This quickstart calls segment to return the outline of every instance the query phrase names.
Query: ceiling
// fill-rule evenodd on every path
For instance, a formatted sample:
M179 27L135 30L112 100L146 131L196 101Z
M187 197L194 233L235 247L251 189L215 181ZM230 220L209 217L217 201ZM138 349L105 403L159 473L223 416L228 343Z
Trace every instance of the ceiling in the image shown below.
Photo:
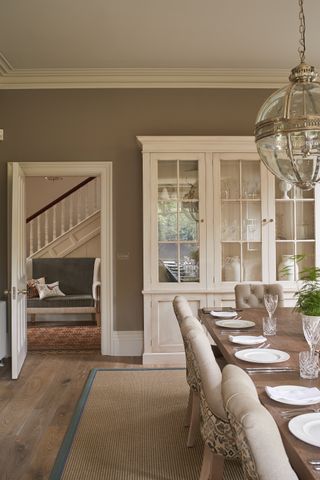
M119 87L251 87L256 88L277 87L287 81L289 70L299 62L297 51L299 39L298 22L298 0L53 0L0 0L0 88ZM319 30L320 0L305 0L307 61L313 65L320 67Z

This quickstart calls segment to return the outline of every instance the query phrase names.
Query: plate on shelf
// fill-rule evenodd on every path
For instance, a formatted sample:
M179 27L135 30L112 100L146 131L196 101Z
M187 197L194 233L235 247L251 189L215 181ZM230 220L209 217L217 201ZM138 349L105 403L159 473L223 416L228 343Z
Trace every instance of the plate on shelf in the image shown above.
M238 359L249 362L254 363L278 363L286 361L290 358L289 354L280 350L259 348L254 349L254 348L247 349L238 351L234 354Z
M229 319L237 317L237 312L233 311L218 311L212 310L209 314L216 318L220 318Z
M241 335L237 336L233 335L229 335L229 339L231 343L233 343L243 345L257 345L262 343L266 341L268 339L267 338L261 335L260 336L246 335Z
M282 386L269 387L265 387L265 390L268 396L275 401L291 405L298 405L302 406L315 404L320 402L320 390L315 388L311 389L312 393L308 399L308 392L310 391L310 387L289 385L280 385ZM318 390L319 394L316 394L316 390ZM315 390L315 393L312 391Z
M247 320L242 320L238 319L240 320L217 320L215 323L217 326L226 328L237 329L247 328L255 326L255 322Z
M297 416L290 420L288 424L289 431L296 437L301 440L313 446L320 447L320 413L309 413Z

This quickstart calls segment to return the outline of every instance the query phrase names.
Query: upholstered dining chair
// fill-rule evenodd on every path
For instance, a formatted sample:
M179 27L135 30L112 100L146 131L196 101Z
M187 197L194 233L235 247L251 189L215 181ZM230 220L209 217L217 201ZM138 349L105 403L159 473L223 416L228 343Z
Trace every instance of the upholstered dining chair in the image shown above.
M237 444L241 457L245 478L252 480L297 480L298 478L291 466L287 457L277 425L271 415L260 402L251 379L242 369L234 365L227 365L222 372L222 396L224 404Z
M192 316L188 316L183 319L180 326L180 329L184 344L186 363L186 377L189 388L189 396L185 422L185 426L189 428L187 442L187 447L193 447L194 445L196 436L199 430L200 418L200 411L199 388L198 381L195 373L193 360L190 349L189 343L187 337L190 331L194 330L204 334L202 326L198 320Z
M282 286L279 284L261 284L263 283L251 284L242 283L235 286L235 300L236 308L240 309L251 308L264 308L264 295L269 293L278 295L278 306L280 307L284 306L284 299Z
M192 329L186 334L186 341L188 345L190 356L190 360L193 364L196 377L199 386L200 406L200 429L204 444L204 449L200 480L219 480L223 478L224 463L224 459L233 460L232 466L228 465L228 468L232 468L232 478L243 478L242 470L239 461L239 454L235 439L223 403L221 391L221 386L222 374L213 354L210 344L206 335L202 332Z

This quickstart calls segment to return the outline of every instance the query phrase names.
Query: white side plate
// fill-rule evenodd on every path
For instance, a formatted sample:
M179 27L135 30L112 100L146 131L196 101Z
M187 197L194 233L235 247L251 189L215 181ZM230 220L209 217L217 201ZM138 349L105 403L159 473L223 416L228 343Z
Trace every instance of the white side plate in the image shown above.
M267 338L262 336L238 335L240 336L229 335L229 339L231 343L233 343L243 345L255 345L263 343L267 340Z
M320 413L309 413L295 417L289 421L288 426L290 432L299 439L307 443L320 448Z
M291 405L301 405L299 406L315 404L320 402L320 396L315 398L307 399L289 399L278 397L274 397L270 394L268 390L266 390L267 395L272 399L275 401ZM283 385L281 386L272 387L276 390L279 389L279 391L283 391L286 390L289 392L292 390L296 391L300 391L303 392L308 390L308 387L302 386Z
M244 328L253 327L256 323L251 321L245 320L219 320L215 322L216 325L220 327L235 329L240 329Z
M216 318L223 318L227 319L234 318L238 316L237 312L229 311L216 311L212 310L209 314Z
M271 349L266 349L262 348L258 349L251 348L251 349L240 350L234 354L238 359L249 362L254 363L278 363L286 361L291 357L288 353L279 350Z

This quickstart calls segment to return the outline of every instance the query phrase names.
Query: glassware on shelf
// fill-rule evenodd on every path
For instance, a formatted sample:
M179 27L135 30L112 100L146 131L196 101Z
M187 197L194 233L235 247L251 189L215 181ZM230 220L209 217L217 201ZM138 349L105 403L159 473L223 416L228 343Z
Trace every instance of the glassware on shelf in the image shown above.
M282 180L279 183L279 190L281 191L282 195L281 199L290 199L289 195L288 197L288 192L292 189L292 185L289 183Z
M264 297L264 301L265 307L267 311L270 318L272 317L277 307L278 303L278 295L276 294L265 294Z

